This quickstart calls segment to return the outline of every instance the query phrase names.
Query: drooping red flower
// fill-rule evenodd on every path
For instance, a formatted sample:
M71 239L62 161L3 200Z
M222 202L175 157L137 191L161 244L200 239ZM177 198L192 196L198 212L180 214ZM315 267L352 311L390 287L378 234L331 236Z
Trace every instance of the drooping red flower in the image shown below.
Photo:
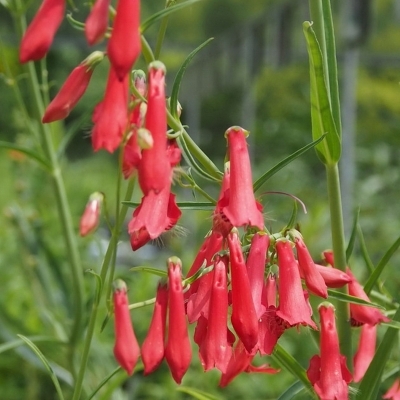
M99 222L101 206L104 196L101 192L94 192L90 197L83 214L80 220L80 235L85 236L93 232L97 227Z
M57 94L47 107L43 116L42 121L43 123L47 123L63 119L67 117L83 95L87 88L94 70L94 66L102 60L104 55L101 51L96 51L88 57L76 67L75 67L62 86Z
M365 324L374 325L378 324L381 322L388 322L391 320L383 314L380 310L374 307L364 306L352 303L350 303L350 313L352 320L352 324L355 325ZM366 293L349 268L347 268L346 272L353 280L348 284L349 294L353 296L357 297L363 300L370 302L370 300Z
M308 325L314 329L318 329L311 318L310 308L306 301L302 287L299 269L293 253L291 243L286 240L278 240L276 243L276 247L278 259L279 273L279 306L276 314L291 325Z
M115 320L114 324L115 330L115 338L114 355L120 366L126 370L129 375L131 375L139 357L140 353L140 349L133 328L129 311L129 301L128 301L126 284L121 280L117 280L114 285L114 292L113 296Z
M22 39L19 52L19 58L21 63L25 63L29 61L34 61L42 59L47 53L53 41L55 35L63 19L65 11L65 0L43 0L43 1L38 11L25 32Z
M301 273L304 278L307 288L313 293L318 296L325 298L328 296L327 287L323 278L321 274L317 268L301 236L297 235L295 239L295 247L296 245L298 263Z
M151 191L141 199L141 204L134 210L132 218L128 225L128 232L130 236L131 245L133 250L137 250L149 241L157 238L164 232L172 228L177 222L181 215L181 211L175 201L175 195L170 193L168 186L158 193Z
M172 177L172 171L171 162L168 156L167 149L167 122L166 111L165 88L165 68L161 62L157 61L150 64L148 76L148 98L145 122L145 128L151 133L153 140L153 146L148 149L143 149L142 154L142 158L138 168L139 178L139 184L144 195L148 194L151 190L157 193L167 187L170 188Z
M246 138L249 133L240 127L235 126L228 129L225 134L228 142L228 149L230 165L230 184L228 205L223 208L223 212L232 224L237 227L250 225L257 227L261 230L264 228L264 222L260 204L256 202L253 191L251 165L247 145Z
M353 374L354 382L359 382L364 376L375 354L376 341L377 333L377 326L367 325L369 324L365 324L361 327L361 331L359 341L359 345L356 353L354 357L354 372Z
M346 273L338 269L332 267L315 264L317 269L323 278L325 283L327 287L332 288L338 288L342 287L353 280ZM299 272L302 274L302 271Z
M130 72L134 63L140 54L141 50L140 19L140 0L118 0L116 11L116 15L114 20L111 37L108 42L107 51L108 56L119 80L123 80Z
M262 296L264 288L264 275L268 249L270 241L269 236L264 232L258 232L253 237L251 241L250 250L246 262L248 277L255 309L258 319L264 313L266 308L262 301Z
M230 255L231 275L232 312L231 321L234 329L240 339L243 343L247 351L251 352L258 341L258 320L256 310L254 305L249 280L245 263L241 248L241 244L236 230L233 230L228 236L228 243Z
M181 277L181 261L175 257L171 257L168 261L168 285L169 297L168 336L165 351L165 357L174 379L179 385L190 364L192 355L190 342L186 323L186 319Z
M279 372L280 370L275 369L266 364L257 367L250 364L254 357L255 356L248 353L243 343L239 340L235 347L230 360L228 364L226 372L221 375L219 386L223 387L227 386L230 382L242 372L253 373L262 373L275 374Z
M165 339L165 335L168 300L168 291L167 286L160 283L157 289L156 300L152 318L148 333L142 345L141 351L141 355L144 366L144 373L145 375L149 374L158 368L164 357Z
M382 397L383 399L396 400L400 400L400 378L397 378L393 383L391 387L388 390Z
M351 373L347 370L345 357L340 354L339 342L336 328L334 307L329 303L324 302L319 307L320 320L321 324L320 345L320 355L316 355L311 358L309 368L307 371L307 375L317 394L321 400L348 400L348 384L352 379Z
M227 326L228 310L228 296L227 277L226 264L227 260L217 258L214 263L214 271L210 274L213 278L211 290L211 295L209 303L210 312L208 314L207 325L207 329L203 339L199 347L200 358L205 371L215 367L225 374L232 352L232 344L228 342L228 330Z
M113 68L110 68L107 84L103 101L96 106L92 118L94 125L92 133L92 144L95 151L103 148L111 153L115 151L121 143L124 134L128 126L128 96L129 80L127 75L123 81L119 81Z
M85 34L87 41L90 45L94 45L100 42L106 34L108 26L110 0L96 0L85 22Z

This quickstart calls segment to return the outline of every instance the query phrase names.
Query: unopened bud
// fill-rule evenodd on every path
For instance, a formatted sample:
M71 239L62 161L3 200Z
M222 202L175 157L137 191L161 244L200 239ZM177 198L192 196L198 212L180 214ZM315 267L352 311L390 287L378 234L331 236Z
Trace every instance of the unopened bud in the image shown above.
M153 147L153 145L154 141L151 132L147 129L143 128L139 128L137 132L137 140L139 145L141 149L149 149Z
M86 236L91 233L97 228L100 218L101 204L104 198L103 194L99 192L94 192L90 197L83 214L80 221L80 234L82 237Z

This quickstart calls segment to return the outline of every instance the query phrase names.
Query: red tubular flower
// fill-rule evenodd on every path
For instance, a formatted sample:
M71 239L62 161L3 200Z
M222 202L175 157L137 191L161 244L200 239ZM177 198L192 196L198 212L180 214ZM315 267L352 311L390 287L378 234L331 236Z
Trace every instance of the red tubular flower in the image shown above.
M110 4L110 0L96 0L96 1L91 10L90 13L85 22L85 34L88 44L93 45L99 43L103 38L108 29L109 9Z
M301 236L296 236L295 243L297 254L298 264L305 281L307 288L313 293L318 296L325 298L328 296L327 287L323 278L321 274L316 267L314 262Z
M391 387L388 390L382 397L384 399L396 400L400 400L400 380L398 377L393 383Z
M232 312L231 321L235 331L244 345L247 351L251 352L258 341L258 320L252 297L250 285L240 243L237 232L233 231L228 235L228 243L230 255L232 295Z
M131 375L139 357L140 353L140 349L132 325L129 310L129 303L128 301L126 284L121 280L117 280L114 285L114 295L113 295L115 319L115 338L114 355L120 366L126 370L129 375Z
M166 285L159 284L157 290L156 301L151 322L148 333L143 343L141 350L141 354L144 367L144 373L145 375L149 374L158 368L164 358L165 334L167 312L168 300L168 290Z
M19 56L20 62L22 63L39 60L46 55L53 41L55 34L59 27L64 16L65 8L65 0L44 0L34 18L31 22L23 36L20 47Z
M354 357L354 382L359 382L364 376L375 354L376 341L377 333L377 326L372 326L365 323L361 328L361 332L360 336L358 349Z
M320 348L320 356L316 355L310 361L310 365L307 371L307 375L317 394L321 400L348 400L348 383L352 381L351 373L347 370L345 357L340 355L339 343L335 321L334 307L329 303L322 303L319 307L321 325Z
M175 201L175 196L169 192L169 187L156 194L152 191L143 197L140 205L135 209L131 220L128 225L128 232L130 235L132 249L137 250L151 240L156 238L166 231L172 228L181 216L181 212Z
M276 243L276 248L278 257L279 273L279 306L276 314L292 326L301 324L304 325L308 325L314 329L318 329L311 318L310 308L305 299L301 283L300 273L292 250L291 243L286 240L278 240Z
M213 281L213 274L208 273L198 279L199 285L197 286L196 293L192 294L189 299L186 306L187 315L189 323L192 323L196 321L202 316L208 319L209 317L209 306L210 300Z
M262 230L264 226L263 216L260 210L260 204L256 202L253 191L251 166L246 139L248 132L242 128L234 126L228 129L225 134L228 142L228 146L230 165L230 179L229 204L223 208L223 212L232 224L237 227L246 225L255 226Z
M94 66L103 59L104 55L101 51L94 52L75 68L73 70L60 89L58 93L46 108L42 121L43 123L47 123L66 118L78 102L85 92L87 88L94 70Z
M200 357L204 370L206 371L212 368L218 368L221 372L225 373L229 361L232 353L232 348L230 343L228 343L227 330L228 302L227 274L225 262L221 259L217 258L214 264L214 269L213 274L213 278L211 290L211 296L209 304L210 312L208 316L207 330L204 338L201 343L199 350Z
M123 81L119 81L113 68L111 68L109 74L104 98L102 102L95 107L92 119L95 124L92 133L92 144L95 151L103 148L112 153L120 144L123 136L127 128L128 122L128 94L129 80L127 75Z
M174 380L180 385L183 376L189 367L191 360L191 346L186 325L186 321L184 301L181 278L181 262L177 257L172 257L168 259L169 297L168 336L165 351L165 357L170 369Z
M315 264L317 269L323 278L327 287L332 288L339 288L352 281L352 279L344 272L338 269L332 267ZM302 271L299 272L302 274Z
M226 371L222 374L219 385L220 387L224 387L228 385L234 378L242 372L253 373L262 373L275 374L280 371L273 368L266 364L258 367L251 365L251 362L255 355L250 355L247 351L244 344L239 340L233 352Z
M379 309L372 307L367 306L363 306L352 303L350 303L350 313L353 325L367 324L371 325L375 325L381 322L388 322L391 320L384 315ZM347 268L346 272L353 280L348 284L349 294L356 297L369 302L371 301L365 292L362 287L356 279L349 268Z
M90 197L83 214L80 220L80 235L85 236L93 232L97 227L99 222L101 206L104 196L101 192L94 192Z
M108 43L107 52L111 63L116 72L119 80L123 80L129 73L134 63L140 54L141 50L140 21L140 0L118 0L114 22L111 37Z
M266 307L262 303L262 297L264 286L264 276L265 266L269 244L270 242L269 236L263 232L259 232L254 235L252 239L249 254L246 263L248 275L253 301L256 311L257 316L259 319L265 311Z
M167 187L171 187L172 173L171 163L168 157L167 150L167 138L166 134L167 128L166 110L165 89L165 68L161 62L154 62L149 65L148 84L148 99L146 116L145 121L145 128L149 130L153 139L153 146L149 149L142 150L142 159L138 167L139 177L139 183L142 191L145 195L151 191L157 193Z

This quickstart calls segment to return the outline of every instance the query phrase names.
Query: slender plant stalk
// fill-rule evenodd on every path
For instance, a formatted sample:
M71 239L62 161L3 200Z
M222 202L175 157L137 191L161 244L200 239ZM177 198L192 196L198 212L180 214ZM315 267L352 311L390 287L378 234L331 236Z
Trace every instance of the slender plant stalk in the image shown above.
M338 165L326 165L327 183L331 222L331 228L333 251L335 258L335 267L345 272L346 266L346 249L345 240L343 219L341 197L339 172ZM337 310L338 331L339 335L340 346L342 354L346 356L349 368L352 369L352 354L351 335L350 316L348 304L344 302L337 302L336 306ZM344 293L348 293L347 286L339 290Z
M33 96L35 108L35 117L39 124L39 131L43 150L51 167L51 176L53 183L58 213L66 246L66 251L69 262L72 280L72 288L74 309L73 318L74 318L69 340L70 344L69 351L69 356L71 371L74 376L74 369L73 364L74 356L81 332L83 317L84 298L83 281L81 262L79 253L68 200L64 183L53 142L50 127L41 123L41 119L44 112L44 106L39 84L34 64L29 62L26 68L28 72L28 78ZM26 22L24 16L21 15L15 22L21 35L26 30ZM21 8L20 2L18 1L20 10Z

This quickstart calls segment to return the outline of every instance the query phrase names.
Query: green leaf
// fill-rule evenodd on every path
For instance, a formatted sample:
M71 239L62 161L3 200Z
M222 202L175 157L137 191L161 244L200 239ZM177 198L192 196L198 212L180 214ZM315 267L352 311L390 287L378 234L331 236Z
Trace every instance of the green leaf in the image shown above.
M135 272L139 272L141 271L153 274L161 277L165 277L167 276L167 272L159 269L150 267L142 266L138 266L131 268L130 271Z
M393 328L399 330L400 330L400 322L396 321L392 321L392 320L388 322L381 322L380 325L381 325Z
M13 150L21 153L38 162L41 166L45 168L46 170L51 171L51 166L49 162L45 159L35 152L22 146L16 145L16 144L4 141L0 141L0 148L3 148Z
M374 303L366 301L357 297L352 296L341 292L330 289L328 289L329 298L330 297L331 297L343 302L351 303L359 305L373 307L377 308L384 309L381 305Z
M310 149L314 147L318 144L324 139L326 135L324 134L319 138L296 151L277 164L272 168L265 173L258 179L254 182L253 186L253 190L256 191L261 188L261 186L280 170L284 167L303 154Z
M24 344L26 342L22 339L17 339L15 340L4 343L3 342L0 346L0 353L2 353L6 351L14 349ZM67 345L68 343L56 338L48 336L33 336L28 339L32 341L33 342L44 342L60 344Z
M310 22L307 21L303 23L303 31L306 39L310 65L311 106L312 130L312 135L314 140L319 139L325 132L327 135L325 140L316 146L316 150L319 157L324 164L334 165L339 161L341 153L341 142L334 121L331 108L330 100L325 81L322 54L315 33L312 28Z
M103 379L97 387L87 399L87 400L91 400L106 383L115 375L119 372L123 371L121 367L117 367L114 371L111 372L108 376Z
M387 330L363 379L359 387L355 400L377 400L382 375L390 355L394 346L397 345L398 339L398 330L392 327L387 329ZM400 307L391 321L400 321Z
M394 253L396 252L400 245L400 236L388 250L379 262L375 269L373 271L370 275L364 287L364 290L368 295L372 288L379 278L385 267L391 258Z
M299 394L305 390L304 384L300 381L297 381L291 385L285 392L281 394L277 400L291 400L293 399L295 395Z
M310 393L314 393L313 387L307 377L305 369L301 366L295 358L284 349L281 345L277 344L274 351L271 356L273 360L277 362L279 366L286 370L299 380L302 384Z
M355 213L354 219L353 226L350 238L346 251L346 261L348 262L353 251L355 242L357 235L358 224L359 218L360 209L359 207Z
M16 335L19 337L25 342L38 357L41 360L49 374L52 380L57 392L58 396L60 400L64 400L63 394L57 377L52 368L50 364L46 358L36 345L29 339L26 337L22 335Z
M176 389L176 390L181 392L186 393L199 400L221 400L222 398L205 392L200 390L188 387L181 386Z
M362 230L360 225L359 224L357 228L358 240L362 256L370 273L372 273L375 268L369 256L366 243L365 242Z
M165 8L154 14L143 22L142 21L141 28L141 33L143 33L152 25L157 21L168 15L181 9L185 8L198 2L202 0L187 0L187 1Z
M178 104L178 96L181 83L184 74L187 68L191 61L198 52L213 40L213 37L204 42L191 52L187 57L181 66L175 78L171 94L170 105L170 111L173 117L177 119L178 117L178 112L177 108Z
M96 290L95 294L96 304L99 304L101 296L103 285L102 279L100 275L95 272L95 271L91 269L88 269L84 272L92 274L96 279Z

